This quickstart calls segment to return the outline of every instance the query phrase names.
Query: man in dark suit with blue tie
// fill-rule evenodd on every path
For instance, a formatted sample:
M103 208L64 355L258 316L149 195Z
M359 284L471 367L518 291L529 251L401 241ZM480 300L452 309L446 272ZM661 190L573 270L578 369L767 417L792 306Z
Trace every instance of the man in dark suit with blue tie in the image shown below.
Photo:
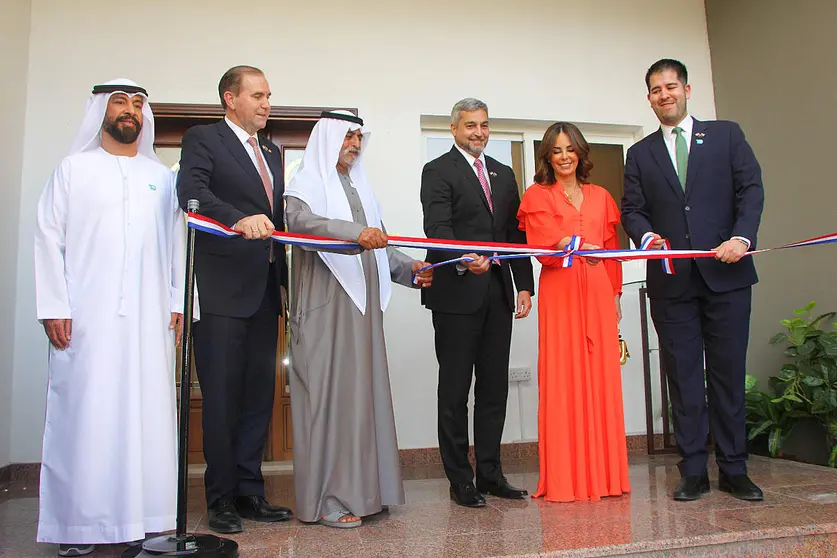
M698 121L687 114L686 101L691 96L686 69L678 60L662 59L651 66L646 75L648 99L662 127L630 148L627 153L621 223L637 246L650 236L652 249L661 249L666 238L674 249L716 250L716 259L675 259L675 274L667 275L658 261L647 262L647 284L652 316L659 339L663 364L667 374L675 427L675 439L682 458L679 466L682 477L674 493L674 500L695 500L709 491L707 442L710 428L715 440L716 461L719 468L719 488L742 500L763 500L762 491L747 477L747 462L744 389L752 287L758 280L752 257L743 255L755 246L764 200L760 167L738 124L727 121Z
M269 240L274 229L283 229L283 166L278 147L257 132L265 127L270 111L270 89L263 73L255 67L237 66L227 71L219 82L219 95L226 114L221 122L191 127L183 137L181 161L177 184L179 200L184 209L191 198L200 201L200 213L242 233L242 237L230 238L201 234L196 237L195 272L202 317L193 330L196 368L203 398L202 412L203 450L207 466L205 480L209 528L222 534L242 531L241 518L269 522L291 519L291 509L269 505L265 498L261 464L273 405L278 327L287 279L287 266L282 247Z

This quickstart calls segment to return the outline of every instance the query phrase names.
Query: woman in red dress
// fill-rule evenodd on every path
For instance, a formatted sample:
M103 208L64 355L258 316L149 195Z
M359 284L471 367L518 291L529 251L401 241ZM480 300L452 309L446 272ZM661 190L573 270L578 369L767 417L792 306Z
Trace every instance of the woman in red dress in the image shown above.
M579 500L597 500L630 492L623 410L618 323L621 318L620 300L622 285L621 264L615 261L576 257L570 267L562 268L562 258L539 257L543 265L540 277L538 382L539 386L539 449L540 477L534 497L544 497L547 501L568 502ZM535 183L527 189L521 201L518 217L529 244L565 247L575 234L582 239L582 249L619 249L617 226L621 218L618 208L608 190L586 182L593 164L589 159L589 146L576 126L559 121L547 130L538 151Z

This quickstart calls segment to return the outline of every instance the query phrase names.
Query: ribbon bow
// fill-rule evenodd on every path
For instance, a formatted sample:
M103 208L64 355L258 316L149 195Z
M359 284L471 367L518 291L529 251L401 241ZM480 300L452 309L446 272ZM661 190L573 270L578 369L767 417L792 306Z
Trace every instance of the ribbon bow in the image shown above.
M565 268L572 266L573 258L573 253L579 250L581 246L582 242L582 237L575 235L573 235L570 240L570 241L564 248L562 267Z

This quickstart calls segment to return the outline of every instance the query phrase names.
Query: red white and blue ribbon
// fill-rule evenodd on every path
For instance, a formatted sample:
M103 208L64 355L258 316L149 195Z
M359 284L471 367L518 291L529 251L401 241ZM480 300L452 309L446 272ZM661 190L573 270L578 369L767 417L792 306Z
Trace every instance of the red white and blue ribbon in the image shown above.
M565 246L564 251L566 254L562 262L562 267L566 268L571 266L573 261L573 253L574 253L581 249L582 241L581 236L573 235L569 243Z
M574 235L564 250L557 250L553 247L521 244L434 239L398 236L388 236L388 245L405 248L449 251L461 253L497 253L486 258L496 260L548 256L564 258L562 267L570 267L574 257L589 257L603 260L610 259L618 261L647 260L661 260L667 273L674 274L673 259L715 258L715 250L672 250L666 239L662 250L648 249L654 238L648 238L638 250L580 250L582 238ZM316 249L343 250L357 250L360 246L356 242L303 234L276 231L271 235L274 241L285 244ZM240 233L207 217L193 213L188 213L188 226L213 235L225 237L238 237ZM753 255L770 251L833 243L837 242L837 232L771 248L749 251L744 255ZM435 268L453 263L474 261L467 257L458 257L429 266L425 269Z
M663 268L665 273L671 275L675 274L673 262L671 258L663 258L662 261ZM656 239L651 234L647 234L641 244L639 250L650 250L652 245ZM670 242L666 239L662 239L663 243L660 249L666 251L671 250Z

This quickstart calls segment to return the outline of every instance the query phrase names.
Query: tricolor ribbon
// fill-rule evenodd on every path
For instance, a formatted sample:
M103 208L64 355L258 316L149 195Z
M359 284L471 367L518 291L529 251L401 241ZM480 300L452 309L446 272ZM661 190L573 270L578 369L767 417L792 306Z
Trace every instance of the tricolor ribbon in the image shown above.
M522 244L433 239L398 236L388 236L388 244L396 247L472 253L486 252L499 254L486 258L496 260L548 256L564 258L563 267L571 266L573 257L592 257L598 259L610 259L618 261L647 260L662 260L663 267L669 275L674 273L673 259L715 258L715 250L672 250L667 240L662 250L647 249L653 239L647 239L637 250L580 250L582 238L574 235L564 250L557 250L553 247ZM317 249L346 250L357 249L361 246L356 242L312 235L275 231L271 236L272 240L284 244ZM189 213L187 226L216 236L231 237L241 236L241 233L202 215ZM749 251L745 255L753 255L775 250L812 246L837 242L837 232L771 248ZM458 257L428 266L423 269L430 269L453 263L473 261L471 257Z
M675 271L672 259L665 257L661 260L665 274L674 275ZM653 243L656 239L648 233L641 244L639 250L650 250ZM670 242L666 239L663 239L663 244L660 250L664 250L666 251L671 250Z
M569 243L565 246L564 250L565 256L562 262L562 267L565 268L572 266L573 257L573 253L577 252L581 248L582 240L580 236L573 235Z

